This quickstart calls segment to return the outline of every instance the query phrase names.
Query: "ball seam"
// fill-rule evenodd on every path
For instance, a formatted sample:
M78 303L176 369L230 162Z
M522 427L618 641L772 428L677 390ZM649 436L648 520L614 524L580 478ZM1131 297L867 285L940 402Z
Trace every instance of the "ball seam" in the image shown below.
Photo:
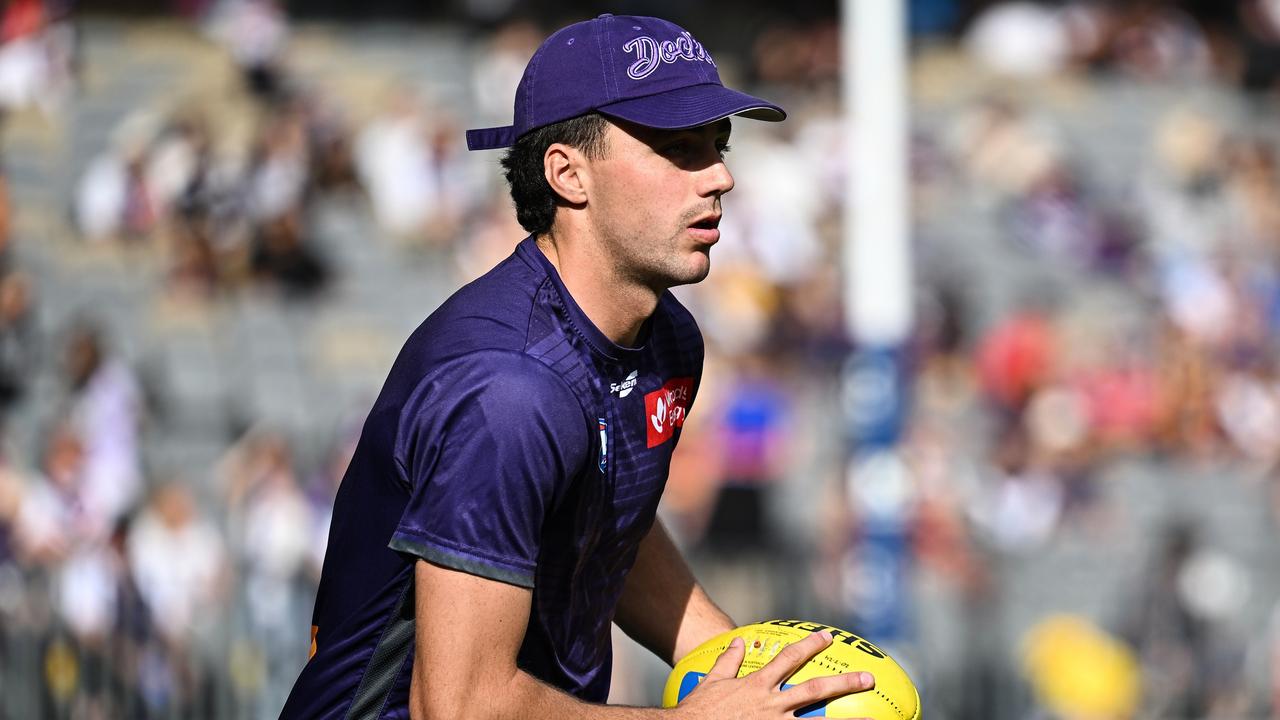
M905 720L906 715L890 697L886 695L878 689L874 689L874 692L894 709L895 713L901 718Z

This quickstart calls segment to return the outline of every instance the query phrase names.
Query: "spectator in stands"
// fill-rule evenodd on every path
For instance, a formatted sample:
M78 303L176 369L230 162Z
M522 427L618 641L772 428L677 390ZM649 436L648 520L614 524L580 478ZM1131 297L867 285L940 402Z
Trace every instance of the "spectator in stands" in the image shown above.
M283 705L295 675L290 669L299 649L307 644L307 625L296 620L307 613L301 585L306 576L314 539L312 508L299 485L288 441L281 434L268 431L251 431L230 450L221 468L227 496L229 542L240 571L239 580L248 613L250 636L265 655L267 676L261 679L265 689L260 702L262 714L269 715Z
M1063 167L1064 145L1059 129L1051 122L1034 114L1016 101L999 97L989 97L959 112L948 129L948 146L977 192L984 195L993 193L998 197L1015 197L1023 195L1057 169Z
M1219 436L1213 405L1215 367L1197 340L1170 319L1161 323L1155 350L1158 400L1156 433L1157 447L1170 453L1198 458L1210 457L1216 452Z
M463 224L484 193L479 177L473 170L475 166L460 144L461 133L450 118L440 109L428 114L423 103L411 92L400 88L389 102L387 109L361 130L356 145L356 157L363 185L368 189L375 217L383 229L395 240L412 245L426 242L429 246L450 247L457 242Z
M1235 3L1238 14L1238 39L1243 57L1240 79L1241 86L1247 91L1273 94L1280 89L1280 7L1268 0L1243 0Z
M182 213L170 231L169 246L169 265L166 279L167 289L171 296L198 301L213 300L226 286L226 282L233 270L225 265L228 255L219 255L210 231L212 223L206 210L200 207L194 207Z
M1137 178L1139 209L1150 247L1158 266L1164 268L1183 261L1197 261L1214 255L1225 239L1224 224L1226 210L1224 198L1226 133L1217 120L1203 113L1187 108L1177 108L1162 118L1152 138L1152 160Z
M149 135L126 124L128 131L118 147L104 152L91 161L80 176L73 201L73 216L83 238L92 242L123 241L137 242L150 239L150 233L162 212L156 207L147 176L147 155L151 139Z
M103 707L101 717L126 717L138 713L144 702L139 674L143 670L138 659L144 657L150 645L158 642L149 609L136 583L126 546L129 535L132 518L127 516L116 525L104 549L104 563L114 570L114 617L110 619L112 624L104 646L93 650L105 665L101 672L101 685L92 689Z
M769 578L777 576L772 557L785 542L771 511L776 486L782 481L791 458L787 454L793 406L786 388L778 381L776 365L760 354L737 358L738 371L721 392L712 431L719 435L714 446L720 453L709 516L699 544L717 570L706 578L707 586L728 604L737 617L760 617L768 614L777 603Z
M155 489L144 507L129 528L125 543L128 568L158 632L160 643L145 645L140 668L144 696L157 711L173 712L193 701L198 685L208 675L200 668L218 631L225 603L229 573L225 543L217 528L199 512L193 492L178 482L166 482Z
M50 431L40 475L29 479L19 495L13 521L13 537L23 575L32 583L30 600L44 604L45 614L32 628L46 632L59 627L63 652L72 653L81 682L62 686L56 696L73 706L72 714L85 717L123 715L121 708L107 709L121 679L115 672L116 664L110 660L116 647L115 634L122 605L119 592L120 572L119 557L98 531L102 520L93 517L84 499L84 455L82 443L71 424L63 422ZM6 521L0 515L0 528Z
M99 329L93 323L81 321L71 327L64 345L65 381L69 391L67 416L83 442L84 454L83 500L90 513L99 520L95 529L103 538L119 517L127 511L139 497L142 485L140 438L145 410L139 385L132 369L121 359L108 352Z
M768 493L783 475L789 459L785 454L792 411L790 397L778 379L775 366L759 354L738 358L736 375L722 392L717 431L721 436L718 445L723 456L719 466L721 474L718 491L704 541L715 552L728 555L743 551L762 551L778 540L769 511Z
M964 41L966 49L986 66L1001 74L1019 76L1043 76L1062 71L1070 62L1072 51L1071 38L1061 10L1036 2L1000 2L987 4L984 10L975 18L967 32Z
M1009 426L993 447L985 493L975 498L970 510L974 519L988 536L995 547L1007 552L1023 554L1039 549L1051 538L1057 529L1063 509L1064 491L1061 479L1035 455L1025 429L1021 424Z
M829 18L818 18L805 23L790 21L778 21L758 34L752 44L751 55L753 80L764 85L776 84L785 87L812 89L836 80L839 66L839 38L837 25Z
M915 331L912 345L918 371L915 396L915 414L931 418L951 418L970 401L974 385L972 360L969 346L972 342L972 300L956 279L934 280L922 279Z
M144 507L130 527L126 545L135 581L165 638L176 645L185 646L195 638L196 633L215 627L221 598L225 595L228 569L224 542L213 524L199 512L194 495L187 487L176 482L168 482L155 489Z
M347 419L334 435L324 461L319 469L307 484L306 493L312 509L313 522L310 544L311 550L308 566L308 575L312 583L319 583L332 518L333 500L355 450L364 417Z
M509 198L504 193L488 192L473 212L469 231L454 245L454 259L459 280L468 282L478 277L511 253L512 238L520 237L523 232L510 211Z
M1246 364L1226 371L1217 383L1215 408L1217 421L1223 433L1241 457L1263 468L1273 467L1280 462L1280 379L1276 377L1275 361L1269 353Z
M244 180L247 191L246 200L250 219L257 223L268 223L297 213L303 208L310 182L311 151L307 129L307 119L304 105L294 103L266 116L254 148L248 174Z
M0 492L0 571L13 560L13 537L15 522L22 504L25 491L25 484L22 479L9 465L7 459L0 455Z
M471 66L470 88L477 104L477 122L489 122L496 124L509 121L511 109L509 98L513 97L528 61L540 44L545 35L536 24L527 20L515 20L497 28L493 33L480 42L476 50L477 59Z
M312 166L310 172L315 189L328 193L337 193L360 190L349 125L345 107L333 98L313 93L302 94L298 101L306 108L309 136L312 147Z
M34 306L32 281L29 275L19 270L11 270L0 275L0 422L23 397L32 378L35 342L33 324Z
M47 115L55 114L68 88L71 77L75 41L68 22L56 13L51 12L44 0L13 0L6 4L0 17L0 117L9 112L38 107Z
M1137 78L1149 80L1200 80L1210 77L1212 58L1204 29L1178 5L1152 0L1132 0L1128 2L1115 4L1108 17L1104 33L1103 53L1099 60Z
M115 240L122 226L127 179L123 163L113 152L104 152L87 164L80 176L73 200L73 216L82 237L90 242L103 242Z
M1001 212L1007 234L1014 242L1035 252L1046 261L1092 272L1112 272L1125 276L1136 266L1136 241L1125 224L1103 205L1078 169L1055 157L1027 186L1023 192L1009 199Z
M438 185L441 179L432 170L431 129L420 104L412 93L400 89L394 93L385 110L364 127L355 143L356 161L363 185L368 191L374 216L382 228L395 239L414 241L422 237L437 211L441 191Z
M1077 369L1072 380L1072 389L1079 394L1087 421L1088 443L1082 450L1086 453L1096 452L1139 451L1149 443L1154 433L1159 411L1159 388L1148 344L1149 338L1134 338L1131 345L1120 339L1110 340L1100 338L1096 341L1103 350L1096 365ZM1064 419L1063 414L1054 413L1061 423Z
M229 450L220 467L226 499L228 529L233 548L241 557L250 576L247 590L254 596L251 600L274 608L267 618L272 621L283 618L283 609L274 605L286 602L289 592L286 588L301 572L310 541L311 508L299 484L289 443L282 434L266 430L251 430ZM271 587L254 589L255 582L268 583ZM259 589L269 589L280 592L258 592Z
M1250 700L1241 692L1244 658L1241 643L1230 637L1228 620L1241 610L1248 594L1248 579L1232 557L1210 549L1192 520L1180 520L1167 525L1127 609L1123 633L1140 655L1148 688L1148 713L1171 717L1248 717Z
M1057 348L1057 330L1050 316L1043 307L1030 306L1018 311L992 328L980 341L977 351L977 369L980 386L1006 424L1016 424L1031 397L1051 376Z
M33 629L47 631L50 623L67 630L86 681L69 689L78 691L76 701L94 707L108 702L112 683L97 681L115 675L115 664L108 661L117 642L115 635L129 598L121 596L123 565L119 554L110 541L114 528L104 533L101 529L104 519L95 515L85 496L86 459L82 443L71 423L61 422L51 430L41 473L21 494L13 526L16 546L29 578L49 581L47 603L52 616ZM87 708L75 712L88 716Z
M1280 258L1280 163L1277 159L1276 149L1272 144L1257 138L1237 140L1230 147L1226 185L1226 199L1228 211L1227 227L1238 259L1274 275Z
M751 128L738 143L749 143L750 151L735 159L734 174L745 193L740 196L730 194L725 197L726 217L734 217L738 232L734 234L735 240L717 260L723 263L745 262L773 285L803 284L823 262L823 248L817 226L827 208L820 178L812 172L809 160L797 148L793 131L776 128Z
M146 175L150 198L160 220L167 221L187 208L195 206L208 206L203 196L207 191L212 161L211 137L202 116L193 110L182 110L159 134L149 147L146 162Z
M287 18L283 8L274 0L226 0L217 5L209 21L209 33L226 47L241 72L245 87L255 99L265 102L279 101L285 91L282 65L283 55L288 42L289 30Z
M214 156L207 117L193 108L182 109L158 142L148 166L163 220L164 235L161 245L167 253L166 291L176 299L206 302L239 288L248 276L249 199L244 194L242 171L234 163Z
M255 235L250 258L250 266L254 277L267 287L276 289L286 298L303 300L312 299L327 286L331 273L328 265L302 234L302 218L296 215L275 218L262 224Z
M105 519L93 513L85 501L85 455L83 441L71 424L61 421L49 433L41 464L41 475L22 491L14 518L14 538L16 546L24 563L35 566L57 567L81 545L91 545L104 536L102 526Z
M10 197L10 184L7 171L0 167L0 268L7 268L11 262L11 252L13 225L13 209Z
M992 577L974 541L971 524L966 521L965 512L973 493L978 490L974 485L973 468L961 458L957 446L961 433L941 422L922 421L916 424L906 442L905 459L918 489L914 513L913 543L915 556L921 566L946 584L953 584L963 595L975 595L988 590Z

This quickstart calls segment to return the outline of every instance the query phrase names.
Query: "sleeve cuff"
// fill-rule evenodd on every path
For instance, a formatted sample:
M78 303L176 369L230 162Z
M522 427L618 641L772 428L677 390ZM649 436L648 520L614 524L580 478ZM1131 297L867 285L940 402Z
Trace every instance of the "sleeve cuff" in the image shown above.
M535 585L533 572L500 564L438 545L420 537L410 535L398 530L388 544L391 549L418 557L441 566L517 586L532 589Z

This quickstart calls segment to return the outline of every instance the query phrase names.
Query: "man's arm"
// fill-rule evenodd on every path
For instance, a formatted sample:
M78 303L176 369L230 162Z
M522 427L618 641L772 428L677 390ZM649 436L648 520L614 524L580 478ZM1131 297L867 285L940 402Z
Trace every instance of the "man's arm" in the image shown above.
M633 639L671 665L706 640L736 627L732 619L715 604L698 583L660 520L656 521L639 548L635 564L627 579L614 621Z
M794 710L822 699L867 689L872 681L864 672L813 679L784 691L779 690L782 680L832 641L829 635L815 634L786 648L764 668L743 678L734 678L746 651L738 641L721 657L701 685L674 710L592 705L542 683L516 667L516 659L526 630L532 595L530 590L445 568L419 559L415 567L416 638L409 711L415 720L501 719L610 720L710 720L729 716L741 720L782 720L792 718Z
M460 718L562 718L569 720L591 717L641 720L654 715L634 708L610 708L610 714L602 714L604 708L592 706L540 682L516 667L516 659L527 627L532 595L531 590L442 567L419 559L415 572L416 619L414 664L410 696L411 716L416 720L456 720Z

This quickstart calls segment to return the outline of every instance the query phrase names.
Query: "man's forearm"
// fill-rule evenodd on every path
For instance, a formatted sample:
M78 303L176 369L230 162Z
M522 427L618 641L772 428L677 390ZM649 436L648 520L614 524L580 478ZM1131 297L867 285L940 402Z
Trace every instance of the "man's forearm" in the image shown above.
M639 548L636 562L629 576L614 621L633 639L670 664L682 657L702 642L715 635L733 628L735 623L709 597L695 579L686 562L660 521L656 522Z
M588 703L546 684L523 672L519 672L513 680L511 694L500 703L506 707L496 708L492 717L515 718L521 720L632 720L671 720L676 714L664 709L592 704ZM465 713L456 717L472 717Z
M681 715L654 709L607 707L589 704L538 680L518 667L517 658L530 609L532 591L419 560L415 567L415 653L411 680L409 706L414 720L447 720L495 718L640 720Z
M522 671L516 671L506 683L472 686L454 694L426 691L411 692L411 720L456 720L460 718L526 720L657 720L661 718L673 720L675 713L657 708L647 708L601 705L586 702L542 682Z

